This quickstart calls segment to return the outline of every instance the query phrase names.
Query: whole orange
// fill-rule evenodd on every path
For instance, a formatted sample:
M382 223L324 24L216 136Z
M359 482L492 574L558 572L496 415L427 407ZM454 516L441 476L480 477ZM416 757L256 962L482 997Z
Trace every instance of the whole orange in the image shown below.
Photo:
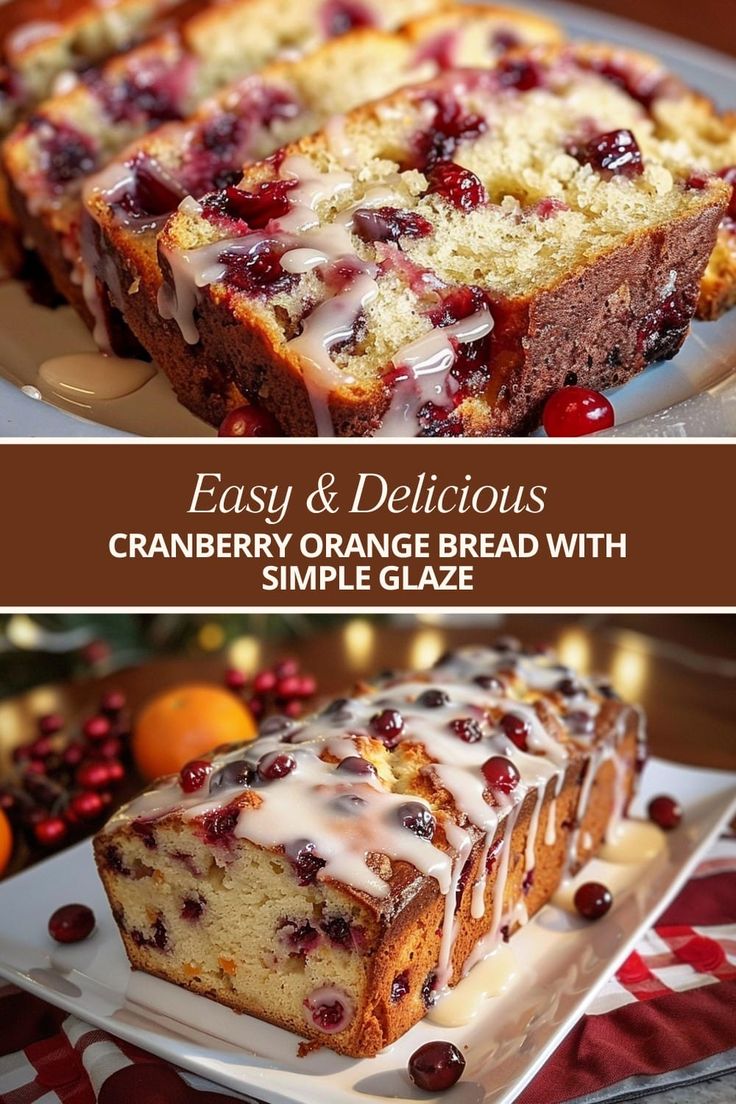
M219 744L234 743L251 740L257 735L257 726L249 710L233 693L213 685L191 683L163 692L148 702L137 716L132 733L132 749L135 762L141 774L148 780L159 776L178 772L185 763L206 753Z
M0 875L1 877L8 864L10 859L13 847L13 835L10 823L4 811L0 809Z

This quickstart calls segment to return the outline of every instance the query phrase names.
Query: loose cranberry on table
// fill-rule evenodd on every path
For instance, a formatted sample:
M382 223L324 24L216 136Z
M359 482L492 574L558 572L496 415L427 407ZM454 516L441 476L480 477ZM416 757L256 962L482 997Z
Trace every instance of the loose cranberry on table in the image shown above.
M613 902L611 891L605 885L595 882L589 882L580 886L574 896L574 904L578 913L587 920L598 920L608 912Z
M543 425L548 437L575 437L610 428L615 424L615 418L613 406L605 396L593 390L576 386L562 388L550 396L545 405L543 416Z
M218 432L218 437L264 437L283 436L282 431L273 416L261 408L253 406L242 406L230 412L221 423Z
M54 940L61 943L70 943L79 942L87 938L95 928L95 917L93 911L87 906L80 904L68 904L57 909L50 918L48 924L48 932Z
M649 819L666 832L678 827L682 819L682 809L678 802L671 796L661 795L652 799L648 806L648 813Z
M60 845L65 839L68 833L68 828L64 819L59 816L51 816L38 819L34 825L33 832L36 842L44 848L52 848Z
M409 1058L408 1069L409 1077L416 1086L428 1092L438 1092L445 1091L454 1086L463 1074L466 1063L462 1054L454 1044L444 1041L434 1041L423 1045Z

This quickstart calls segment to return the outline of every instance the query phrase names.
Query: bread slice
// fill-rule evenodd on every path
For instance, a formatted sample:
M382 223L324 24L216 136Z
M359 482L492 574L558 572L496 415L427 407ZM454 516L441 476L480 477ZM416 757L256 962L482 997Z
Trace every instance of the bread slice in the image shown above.
M356 23L392 27L409 18L438 8L440 0L277 0L224 0L190 16L170 31L88 73L73 89L42 102L31 118L15 129L3 147L3 165L9 179L12 205L24 233L34 242L60 293L93 325L95 321L85 301L79 249L80 192L85 178L102 167L126 145L163 121L187 117L207 97L228 83L258 69L278 56L307 50Z
M657 139L651 117L641 103L579 56L579 47L515 50L492 71L459 70L347 114L337 141L334 128L323 130L246 169L239 188L184 202L159 236L159 255L166 281L160 297L161 315L174 320L205 362L220 364L244 396L263 404L292 435L484 436L523 433L537 425L548 395L572 380L598 390L622 383L652 362L674 356L688 332L704 271L731 191L725 182L700 170L687 146Z
M373 1056L416 1024L447 991L549 900L563 878L594 856L626 810L643 757L644 724L641 713L544 656L473 648L445 658L433 671L391 677L301 723L271 717L255 743L220 750L187 776L187 793L176 776L165 777L116 815L94 840L96 861L132 966L353 1057Z
M736 111L720 113L712 101L689 88L665 69L659 61L645 54L627 49L608 47L587 50L587 64L625 89L644 106L650 115L656 135L669 150L676 161L695 164L697 168L691 182L697 188L700 173L714 173L730 183L732 190L729 207L720 226L717 242L703 278L696 316L704 320L715 320L736 304Z
M185 341L175 323L160 319L156 301L162 280L156 252L157 232L184 195L199 197L217 187L240 180L243 161L271 155L281 144L327 123L339 142L339 115L364 102L383 96L404 84L436 74L440 66L488 65L510 44L560 41L560 30L550 22L503 8L459 6L413 21L397 33L362 28L329 43L301 59L275 63L209 101L189 120L164 126L131 147L85 185L87 210L96 223L95 273L107 290L100 307L110 326L113 350L126 349L127 335L115 325L121 315L146 350L166 372L181 402L196 414L215 425L243 398L216 367ZM115 311L105 310L105 300L111 296Z

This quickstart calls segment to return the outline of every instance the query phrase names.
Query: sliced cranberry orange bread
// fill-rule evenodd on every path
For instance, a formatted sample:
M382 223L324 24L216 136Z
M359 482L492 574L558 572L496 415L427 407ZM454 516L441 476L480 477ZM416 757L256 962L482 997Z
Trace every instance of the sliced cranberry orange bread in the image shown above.
M220 365L245 396L264 405L291 435L499 435L533 429L550 394L570 381L598 389L623 382L655 360L673 357L685 338L730 190L725 181L696 170L688 148L659 140L645 106L566 48L514 52L491 71L462 69L347 114L337 142L333 127L284 148L277 156L247 168L241 184L182 204L159 237L159 254L166 281L159 300L163 318L173 318L206 361Z
M5 135L15 122L52 91L53 84L63 75L66 80L72 72L99 62L112 54L129 46L137 39L150 32L173 5L176 0L111 0L103 3L98 0L13 0L3 5L0 21L0 136ZM17 271L23 256L19 228L13 214L5 180L0 177L0 264L7 274Z
M373 1056L417 1023L446 992L548 901L564 877L593 857L625 811L644 755L642 714L548 657L489 649L470 649L447 657L429 672L393 676L303 722L271 717L254 743L216 752L158 783L118 813L94 840L96 861L133 968L146 971L353 1057Z
M209 101L189 120L164 126L131 147L102 172L90 178L84 188L87 210L95 222L95 247L86 254L102 288L95 314L112 322L109 335L114 349L120 348L118 321L121 315L142 344L167 373L180 400L203 419L218 424L238 397L221 373L184 340L175 323L162 321L155 305L162 280L156 252L156 237L166 218L186 194L195 197L241 179L243 162L269 155L286 140L307 133L361 103L380 97L413 80L430 77L444 64L488 65L508 43L559 41L559 30L551 23L501 8L458 6L413 22L395 34L363 28L333 41L301 59L271 65ZM340 142L340 121L329 123L335 141ZM116 310L106 309L110 297Z
M13 205L24 232L32 239L60 291L91 322L80 286L78 229L81 212L80 195L84 179L107 163L124 146L163 121L187 117L208 96L231 81L254 71L288 51L302 52L356 25L392 26L438 6L437 0L225 0L183 20L177 28L87 73L73 89L46 101L9 138L3 149L4 168L9 178Z

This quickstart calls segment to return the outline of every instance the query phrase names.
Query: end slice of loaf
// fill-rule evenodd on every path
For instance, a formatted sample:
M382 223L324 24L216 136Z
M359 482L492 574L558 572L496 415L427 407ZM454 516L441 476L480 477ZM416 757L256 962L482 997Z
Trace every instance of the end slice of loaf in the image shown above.
M417 1023L447 991L549 900L565 875L576 870L594 854L625 813L643 757L644 725L640 711L612 698L609 689L579 678L549 657L489 649L472 649L453 654L428 672L392 676L300 723L272 717L255 743L213 753L197 791L185 793L177 777L164 778L118 813L94 840L96 861L132 966L353 1057L373 1056ZM490 785L482 767L494 756L519 780L513 788Z
M50 95L57 82L69 80L73 72L99 63L155 30L172 15L176 0L116 0L103 4L81 0L18 0L3 5L0 35L0 137L4 135L41 100ZM4 274L13 274L22 266L24 256L21 231L13 212L5 179L0 179L0 261Z
M339 139L332 127L285 147L276 157L247 168L238 190L185 201L159 236L159 257L167 280L160 298L162 316L174 319L205 361L219 363L243 394L271 410L289 434L301 435L496 435L526 432L538 424L546 397L570 381L600 390L625 381L649 364L676 354L689 329L701 283L730 194L729 185L704 169L688 146L660 139L647 107L590 64L580 46L514 51L491 71L459 70L351 112L342 121Z
M443 66L491 64L510 44L560 41L560 33L555 24L504 8L457 6L412 22L396 33L367 29L352 32L297 60L275 63L204 104L196 115L182 123L169 123L134 145L85 185L87 213L95 221L94 269L115 309L112 320L122 316L141 344L166 372L179 399L196 414L217 426L230 408L243 398L214 362L200 355L200 348L187 345L175 323L160 319L156 303L162 280L156 252L156 237L166 217L186 194L199 198L216 187L239 181L244 161L266 157L283 144L328 123L339 143L340 115L360 104L380 97L413 80L431 77ZM112 347L119 349L119 329L112 325Z
M93 327L95 320L84 295L79 236L82 185L89 174L98 170L130 142L166 120L186 118L206 98L230 82L256 70L279 56L301 53L350 28L352 19L366 25L392 27L411 17L437 8L441 0L311 0L226 0L185 17L177 27L87 73L73 89L45 101L6 141L2 155L14 210L24 234L32 240L59 290Z

